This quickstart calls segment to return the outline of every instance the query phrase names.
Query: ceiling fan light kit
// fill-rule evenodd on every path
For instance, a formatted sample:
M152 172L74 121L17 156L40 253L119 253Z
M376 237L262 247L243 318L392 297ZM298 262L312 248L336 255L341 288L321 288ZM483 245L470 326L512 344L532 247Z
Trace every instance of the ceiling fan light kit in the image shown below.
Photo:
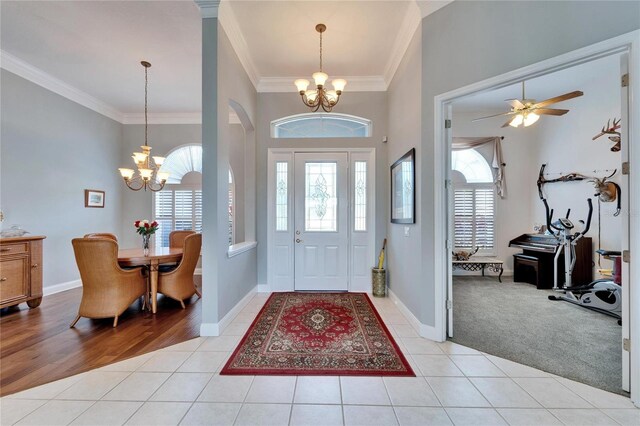
M322 39L322 35L326 30L326 25L322 24L317 24L315 28L320 36L320 71L313 73L312 77L314 81L315 89L306 90L310 84L309 80L303 79L296 79L294 83L301 97L304 104L309 107L315 112L321 108L326 112L331 112L332 108L337 104L344 89L347 83L345 79L333 79L331 83L334 90L327 90L325 86L329 78L328 74L323 72Z
M511 111L505 113L495 114L490 116L482 117L472 120L475 121L501 116L512 116L506 123L501 126L503 128L509 126L516 128L522 125L526 127L530 126L538 121L541 115L549 115L560 116L565 114L570 111L566 109L561 109L547 108L549 105L578 97L583 96L583 92L579 91L570 92L562 95L539 102L537 102L533 99L526 99L525 94L525 82L522 81L522 99L513 99L507 100L511 105Z

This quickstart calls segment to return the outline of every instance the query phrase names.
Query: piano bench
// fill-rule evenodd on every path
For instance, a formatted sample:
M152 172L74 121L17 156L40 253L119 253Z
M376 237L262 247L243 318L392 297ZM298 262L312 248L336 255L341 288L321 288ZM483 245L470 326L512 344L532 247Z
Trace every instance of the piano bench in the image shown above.
M538 257L522 254L514 254L514 282L523 282L533 284L538 288L541 288L541 281L539 261Z

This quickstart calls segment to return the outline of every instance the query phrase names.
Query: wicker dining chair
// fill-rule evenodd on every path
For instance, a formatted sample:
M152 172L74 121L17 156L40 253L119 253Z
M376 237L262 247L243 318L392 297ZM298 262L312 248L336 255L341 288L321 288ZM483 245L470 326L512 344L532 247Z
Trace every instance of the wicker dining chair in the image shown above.
M175 231L172 231L169 236L169 248L183 248L184 244L184 240L190 235L197 233L191 230L179 230Z
M179 301L183 309L185 309L184 300L196 294L201 298L201 293L196 289L193 278L195 269L199 260L202 242L202 234L195 233L184 238L183 256L180 262L176 268L169 272L160 272L158 276L158 292L172 299Z
M169 248L183 248L184 244L184 241L187 236L195 234L197 232L190 230L179 230L173 231L169 234ZM159 265L159 272L169 272L175 269L178 265L178 263L167 263L165 264Z
M105 238L110 239L117 242L117 236L111 233L90 233L84 235L84 238Z
M69 327L74 327L80 317L95 318L93 319L114 317L113 327L117 326L119 316L139 297L144 296L144 304L146 304L147 284L142 268L126 270L121 268L118 264L118 243L106 238L77 238L72 240L76 261L81 277L83 292L78 314Z

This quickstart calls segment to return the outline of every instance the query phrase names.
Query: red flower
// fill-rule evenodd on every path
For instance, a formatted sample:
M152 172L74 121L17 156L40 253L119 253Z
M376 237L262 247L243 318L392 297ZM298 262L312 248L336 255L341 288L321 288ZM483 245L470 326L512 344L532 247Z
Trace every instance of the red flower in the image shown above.
M135 227L139 227L140 223L140 222L138 219L135 223Z
M158 225L157 221L153 221L151 224L152 227L157 227Z
M150 225L148 224L150 223L146 223L144 224L145 228L147 228L148 229Z

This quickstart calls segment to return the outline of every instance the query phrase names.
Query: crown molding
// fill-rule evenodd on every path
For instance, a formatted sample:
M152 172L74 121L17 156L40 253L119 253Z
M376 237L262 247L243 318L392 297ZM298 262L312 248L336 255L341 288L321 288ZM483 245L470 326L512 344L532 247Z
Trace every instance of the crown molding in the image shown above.
M0 68L4 69L69 100L123 124L144 124L144 113L124 113L92 96L60 80L24 61L0 49ZM152 113L148 114L149 124L202 124L201 113Z
M247 43L240 29L236 16L228 2L224 2L220 9L220 22L237 56L254 87L257 90L259 79L257 69L251 57Z
M407 50L412 39L422 20L420 8L418 6L415 2L411 2L404 17L386 66L384 72L384 79L388 88Z
M199 111L195 113L148 113L148 124L202 124L202 115ZM122 124L128 125L133 124L144 124L144 113L125 113L123 116Z
M201 15L203 19L210 18L217 18L219 14L219 9L221 1L219 0L194 0L200 10Z
M387 86L385 79L381 76L339 76L348 82L344 92L358 92L381 91L387 91ZM258 93L296 93L296 89L293 82L300 77L261 77L257 86Z
M124 114L111 106L88 94L58 79L4 51L0 49L0 67L48 90L83 106L121 123L123 122Z
M433 13L443 7L454 1L455 0L441 0L437 1L431 0L416 0L416 3L420 11L421 17L423 18Z

